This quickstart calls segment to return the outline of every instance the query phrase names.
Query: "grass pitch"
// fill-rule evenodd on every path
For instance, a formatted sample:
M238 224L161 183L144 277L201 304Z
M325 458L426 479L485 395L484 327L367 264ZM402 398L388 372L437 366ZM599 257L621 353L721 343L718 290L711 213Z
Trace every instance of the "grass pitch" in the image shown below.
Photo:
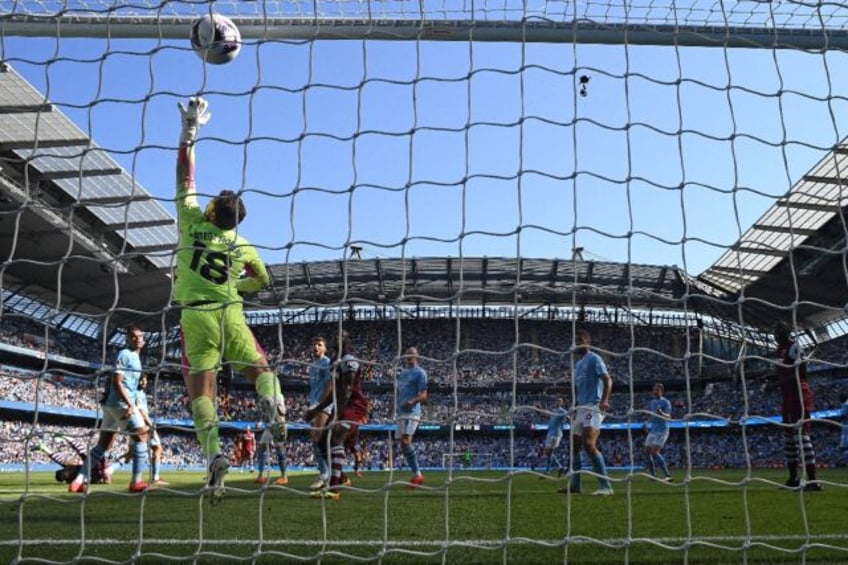
M824 470L825 492L795 492L776 488L785 479L782 472L757 471L748 476L742 471L710 472L694 471L689 481L679 474L673 484L660 483L641 475L613 474L615 496L564 495L555 492L566 481L527 472L427 473L425 486L414 490L404 488L408 474L366 473L336 501L311 498L307 490L315 474L292 475L286 487L256 485L254 475L231 471L227 478L228 494L216 507L201 492L202 474L185 472L168 474L170 486L139 495L127 494L128 475L117 473L113 485L94 485L87 496L71 495L47 473L0 475L0 563L42 563L48 561L83 563L121 562L160 563L170 560L204 563L242 562L257 563L346 563L367 561L385 563L717 563L848 563L848 470ZM598 482L591 475L583 478L584 493L594 491Z

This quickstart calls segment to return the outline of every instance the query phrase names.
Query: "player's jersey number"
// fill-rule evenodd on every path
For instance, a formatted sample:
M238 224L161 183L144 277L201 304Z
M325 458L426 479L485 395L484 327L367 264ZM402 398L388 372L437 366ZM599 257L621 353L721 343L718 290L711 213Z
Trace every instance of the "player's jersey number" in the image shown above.
M198 240L193 243L194 251L190 265L191 270L196 272L205 279L216 284L222 284L228 281L229 275L228 255L224 253L215 251L209 251L206 245Z

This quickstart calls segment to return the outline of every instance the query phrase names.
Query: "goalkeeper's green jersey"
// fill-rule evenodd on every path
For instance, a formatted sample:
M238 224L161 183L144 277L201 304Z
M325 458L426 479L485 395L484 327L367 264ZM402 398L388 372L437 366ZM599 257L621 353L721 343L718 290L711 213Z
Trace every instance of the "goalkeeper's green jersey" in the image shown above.
M254 292L264 287L268 281L268 273L255 248L233 230L223 230L206 220L204 213L198 205L194 194L178 189L176 202L180 232L174 293L175 301L185 305L201 303L229 303L242 301L239 292ZM241 278L246 273L248 278Z

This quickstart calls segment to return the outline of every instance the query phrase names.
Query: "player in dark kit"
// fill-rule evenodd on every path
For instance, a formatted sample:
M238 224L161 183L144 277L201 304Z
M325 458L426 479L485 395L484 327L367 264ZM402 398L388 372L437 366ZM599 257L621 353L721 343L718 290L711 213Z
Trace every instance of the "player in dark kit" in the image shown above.
M56 438L67 444L71 451L67 452L50 450L43 442L34 448L46 454L49 459L61 467L55 473L55 481L70 484L81 471L87 457L87 445L81 440L75 440L58 434ZM91 470L90 482L96 484L111 484L112 467L103 457Z
M777 367L777 378L782 392L782 421L784 425L784 453L789 477L784 486L795 489L803 485L799 477L799 463L801 463L806 473L806 481L803 486L805 491L819 491L823 489L816 479L816 467L815 454L810 434L811 425L809 419L813 406L813 395L806 378L806 364L803 359L803 353L797 343L791 337L791 331L788 325L782 322L775 327L774 336L777 346L776 357L779 363ZM799 450L802 457L799 461Z
M368 412L370 404L361 389L362 363L355 357L352 343L347 331L342 331L339 337L341 344L341 350L334 365L334 384L316 406L307 411L305 417L306 421L311 421L314 416L325 407L334 402L336 410L332 418L332 425L328 431L331 457L331 475L329 488L315 491L312 496L337 500L339 496L339 487L348 483L342 470L346 459L345 450L345 442L356 426L367 423Z

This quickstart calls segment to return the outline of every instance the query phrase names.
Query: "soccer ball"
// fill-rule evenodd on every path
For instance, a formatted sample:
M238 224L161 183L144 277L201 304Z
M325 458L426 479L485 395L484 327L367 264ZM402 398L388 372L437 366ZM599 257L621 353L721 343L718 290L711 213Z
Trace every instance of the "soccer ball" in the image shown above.
M192 47L199 56L208 63L218 65L228 63L235 59L241 48L241 35L239 30L233 22L228 18L219 14L207 14L198 18L192 23L190 38Z

